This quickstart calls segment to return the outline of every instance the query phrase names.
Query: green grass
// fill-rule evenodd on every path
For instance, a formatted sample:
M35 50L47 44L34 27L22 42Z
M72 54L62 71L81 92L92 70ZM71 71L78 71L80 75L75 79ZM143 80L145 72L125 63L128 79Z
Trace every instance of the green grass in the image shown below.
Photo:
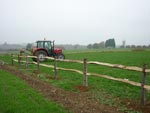
M89 76L88 79L89 87L91 87L90 92L94 92L98 95L96 96L101 102L105 100L105 102L103 103L111 104L115 102L110 102L110 100L113 101L113 99L118 98L118 97L124 99L132 99L140 102L140 97L141 91L140 87L136 87L131 85L115 81L97 77L91 76ZM96 61L120 64L130 66L137 66L142 67L143 63L147 63L149 66L150 62L150 59L149 61L150 55L150 51L142 51L138 52L126 51L122 52L119 51L115 52L92 52L86 53L88 52L76 53L71 53L66 55L67 59L72 59L83 60L81 59L86 58L90 61ZM101 66L89 64L88 67L88 72L103 74L118 78L127 79L137 82L141 82L141 78L142 74L141 72L132 71L124 70L116 68L112 68L104 66ZM82 83L82 75L76 73L65 71L59 71L59 77L63 79L61 80L45 80L56 86L70 91L75 91L75 90L74 86L83 84ZM73 63L69 63L59 62L58 65L60 67L71 68L75 69L82 70L82 64ZM46 73L50 75L54 74L53 73L52 69L48 69L41 67L41 71L42 73ZM146 84L150 84L150 77L148 76L147 75ZM100 95L101 93L104 94L110 95L107 97L111 97L107 100L104 95ZM149 93L147 93L146 97L149 102L150 98ZM47 64L51 64L53 63L48 61Z
M93 51L89 52L83 51L81 53L77 52L78 53L67 53L66 56L67 59L72 59L83 60L81 59L86 58L90 61L96 61L112 63L121 64L129 66L137 66L142 67L142 63L146 63L150 64L150 59L149 61L150 55L150 51L142 51L138 52L128 51L114 51L108 52L110 51L102 52ZM89 86L93 87L93 90L101 89L114 96L124 98L136 98L134 99L140 98L140 88L129 85L115 81L110 80L102 78L91 76L89 76ZM116 68L112 68L104 66L101 66L90 64L88 66L88 72L93 73L103 74L114 77L118 78L127 79L137 82L141 82L141 77L142 73L140 72L124 70ZM81 75L77 73L65 71L60 71L58 72L59 76L62 80L54 81L56 80L46 80L49 82L58 87L60 87L66 90L73 90L74 92L74 86L83 84L82 83L82 75ZM59 62L58 67L70 68L77 69L82 71L83 66L82 65L82 64L75 63L71 63ZM45 73L51 75L54 73L51 69L43 67L40 67L40 69L41 73ZM146 82L146 84L150 84L150 77L147 77ZM44 62L44 63L53 65L53 61L46 61L48 62ZM36 65L32 66L34 65L28 67L32 68L36 69ZM1 57L6 61L6 57ZM7 57L8 61L10 62L9 58ZM45 78L43 77L43 79L47 79ZM22 65L23 69L25 66L23 67Z
M38 93L27 85L25 82L14 76L0 69L0 113L66 113L67 111L59 105L53 102L48 101L42 97L42 95Z
M68 59L72 59L83 60L83 58L87 58L87 60L91 61L91 60L93 61L108 62L108 63L121 64L132 66L137 66L141 67L143 64L144 63L150 63L150 59L149 61L150 55L150 51L142 51L138 52L134 51L123 51L119 52L113 51L110 52L108 51L104 52L88 52L90 53L85 52L81 53L77 53L67 54L66 57Z
M98 50L90 50L90 52L86 50L87 51L66 51L66 59L73 59L82 60L86 57L88 61L97 61L111 63L116 64L120 64L130 66L135 66L142 67L143 63L144 63L148 64L147 68L150 68L150 52L149 50L145 51L139 51L137 52L129 50L125 51L118 50L112 51L106 50L108 51ZM119 101L116 101L116 98L128 99L139 100L140 102L140 97L141 89L138 87L115 81L102 78L93 76L88 76L88 81L90 89L89 93L96 95L94 98L96 97L100 102L105 104L114 105L114 103L118 103L119 105ZM37 77L40 79L50 83L57 87L59 87L65 90L76 92L78 92L75 88L75 86L80 85L82 85L82 75L77 73L65 71L58 71L59 80L55 80L46 78L45 75L52 76L54 75L53 69L42 67L40 67L40 77ZM137 82L141 82L141 77L142 73L140 72L124 70L116 68L112 68L104 66L101 66L90 64L88 66L88 72L93 73L103 74L114 77L118 78L127 79ZM71 68L75 69L82 70L83 67L82 64L73 63L69 63L59 62L57 67ZM147 75L146 84L150 85L150 77L148 76ZM53 65L53 61L48 61L44 63ZM150 100L150 98L149 94L145 94L148 101ZM30 68L35 68L36 70L36 66L31 65ZM7 61L5 57L4 60L6 60ZM7 59L9 59L8 56Z

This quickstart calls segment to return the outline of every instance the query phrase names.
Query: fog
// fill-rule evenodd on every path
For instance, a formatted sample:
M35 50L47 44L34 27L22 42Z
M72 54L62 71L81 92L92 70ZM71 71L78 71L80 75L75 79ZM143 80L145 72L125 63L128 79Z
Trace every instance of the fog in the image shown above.
M86 45L92 43L104 41L110 38L115 38L117 45L122 44L122 41L125 40L126 44L145 45L150 45L150 0L0 0L0 44L5 42L10 43L23 43L34 42L37 40L41 40L45 38L48 40L55 40L57 44L79 44Z

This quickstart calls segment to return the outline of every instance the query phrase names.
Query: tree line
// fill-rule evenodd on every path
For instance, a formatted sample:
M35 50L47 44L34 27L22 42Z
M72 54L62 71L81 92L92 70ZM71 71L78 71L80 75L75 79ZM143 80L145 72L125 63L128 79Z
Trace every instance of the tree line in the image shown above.
M69 44L71 45L57 45L54 47L62 48L63 50L67 50L72 49L70 50L77 49L88 49L86 48L91 49L98 49L103 48L101 49L106 48L116 48L116 43L114 38L110 39L105 40L107 41L102 41L98 43L89 44L86 46L78 45L80 44L73 45ZM120 48L150 48L150 45L126 45L126 41L124 39L122 42L122 45L118 46ZM26 46L26 49L31 50L32 46L32 43L28 43Z
M106 42L103 41L99 43L89 44L87 46L88 49L93 49L106 48L116 48L116 45L114 37L113 39L110 39L106 40Z

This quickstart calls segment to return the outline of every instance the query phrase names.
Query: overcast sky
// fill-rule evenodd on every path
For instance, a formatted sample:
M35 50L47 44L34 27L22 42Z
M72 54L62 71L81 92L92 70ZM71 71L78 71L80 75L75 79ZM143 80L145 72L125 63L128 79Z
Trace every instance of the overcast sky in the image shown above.
M0 0L0 43L8 42L9 43L22 43L35 42L36 40L40 40L44 39L44 37L48 40L55 40L57 44L81 44L85 45L91 43L105 41L110 38L115 38L117 45L122 43L123 40L125 40L127 44L135 44L150 45L150 0Z

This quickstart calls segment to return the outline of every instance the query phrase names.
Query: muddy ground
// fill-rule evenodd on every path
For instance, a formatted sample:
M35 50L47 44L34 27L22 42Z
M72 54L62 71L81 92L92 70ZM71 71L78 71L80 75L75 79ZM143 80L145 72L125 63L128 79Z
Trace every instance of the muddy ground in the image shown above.
M103 105L98 102L99 101L95 99L91 99L91 97L88 93L84 92L84 89L86 90L88 89L78 86L76 87L80 89L78 90L83 90L79 93L69 92L70 91L65 91L59 88L57 88L43 81L41 81L35 78L25 74L18 70L16 70L10 66L6 65L2 65L4 66L0 66L0 68L1 68L7 71L12 74L17 76L23 80L33 88L35 89L43 95L46 99L51 100L52 100L58 103L68 110L68 112L70 111L74 113L119 113L119 111L117 111L117 108L108 106L107 105ZM150 113L150 104L147 104L147 105L143 107L140 105L132 101L128 100L122 100L122 104L126 105L129 108L135 109L136 110L141 111L144 113Z

